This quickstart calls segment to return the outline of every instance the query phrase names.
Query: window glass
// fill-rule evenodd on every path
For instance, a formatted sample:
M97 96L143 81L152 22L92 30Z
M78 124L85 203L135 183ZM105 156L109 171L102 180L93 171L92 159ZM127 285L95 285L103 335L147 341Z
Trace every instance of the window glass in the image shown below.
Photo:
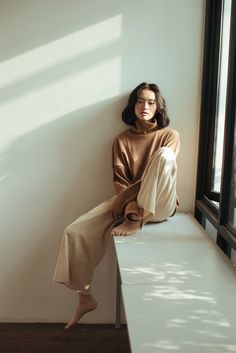
M231 175L230 188L230 195L229 214L229 222L236 230L236 161L235 163L236 157L236 131L234 131L234 147L232 163Z
M217 101L215 133L214 150L213 164L212 183L211 187L213 192L220 192L221 180L222 161L223 145L224 129L225 115L226 99L227 79L228 65L229 43L230 30L231 0L224 0L223 3L223 13L221 29L220 54L219 62L218 83Z

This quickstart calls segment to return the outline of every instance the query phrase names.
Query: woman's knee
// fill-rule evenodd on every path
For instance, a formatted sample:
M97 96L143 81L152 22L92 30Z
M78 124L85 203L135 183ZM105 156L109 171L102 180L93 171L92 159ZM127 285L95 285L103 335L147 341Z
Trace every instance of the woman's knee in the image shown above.
M175 163L175 155L172 149L168 147L161 147L158 151L158 155L161 160L166 161L174 161Z
M73 223L69 225L65 228L64 232L65 236L66 236L70 238L76 235L77 237L80 233L80 231L78 225L78 224Z
M172 149L168 147L160 147L157 152L154 155L151 164L154 168L155 165L156 167L159 166L162 168L164 168L166 166L171 167L171 169L175 170L176 168L176 158L174 153Z

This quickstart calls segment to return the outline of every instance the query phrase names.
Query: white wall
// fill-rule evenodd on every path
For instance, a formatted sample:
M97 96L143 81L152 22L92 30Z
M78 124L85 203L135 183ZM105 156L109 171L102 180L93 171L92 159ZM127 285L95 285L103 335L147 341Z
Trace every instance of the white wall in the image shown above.
M168 104L172 127L181 132L182 148L178 161L179 166L178 187L182 210L192 210L194 197L199 110L204 12L204 0L151 0L147 1L105 0L0 0L0 101L0 121L1 125L0 154L0 198L1 202L0 219L0 299L0 321L64 321L69 317L75 302L75 296L73 292L51 281L63 230L74 219L113 194L111 163L111 144L114 136L127 127L120 121L120 113L126 103L127 93L142 81L157 82ZM83 322L112 322L114 318L115 268L114 250L111 244L108 254L95 273L94 292L100 304L98 309L84 318Z

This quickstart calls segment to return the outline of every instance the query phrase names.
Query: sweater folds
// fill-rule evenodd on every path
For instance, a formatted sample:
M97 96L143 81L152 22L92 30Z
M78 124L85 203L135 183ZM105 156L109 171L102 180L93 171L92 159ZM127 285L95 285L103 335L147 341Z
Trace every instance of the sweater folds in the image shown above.
M112 154L113 182L117 193L118 193L136 183L142 179L142 176L147 165L155 152L162 147L168 147L172 149L177 157L180 147L180 140L179 133L175 130L168 127L162 128L160 129L157 125L156 121L152 122L138 120L135 126L119 134L115 139L113 143Z

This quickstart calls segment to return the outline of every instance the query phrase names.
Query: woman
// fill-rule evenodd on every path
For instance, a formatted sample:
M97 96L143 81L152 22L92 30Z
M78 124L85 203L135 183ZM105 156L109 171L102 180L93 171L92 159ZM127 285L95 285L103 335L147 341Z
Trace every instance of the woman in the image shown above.
M180 144L178 132L169 128L169 121L165 101L161 95L159 89L155 84L141 83L130 94L127 106L122 113L122 120L132 127L119 134L115 139L113 145L113 180L117 195L101 204L86 214L80 217L65 229L58 258L53 280L64 284L78 293L78 305L71 319L65 327L67 329L76 324L84 314L96 308L97 304L90 292L93 270L100 261L105 253L109 236L126 236L136 233L146 222L161 222L174 214L178 203L176 192L176 157L179 151Z

